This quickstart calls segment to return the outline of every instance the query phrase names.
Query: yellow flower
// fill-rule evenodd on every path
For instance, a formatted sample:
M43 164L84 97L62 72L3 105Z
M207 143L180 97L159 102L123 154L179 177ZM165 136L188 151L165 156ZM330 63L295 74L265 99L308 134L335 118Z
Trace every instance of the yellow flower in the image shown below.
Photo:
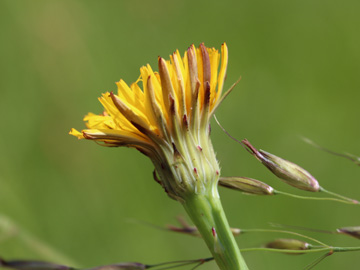
M210 188L217 194L217 188L213 189L217 184L219 173L219 168L209 136L210 131L209 120L222 99L222 92L226 73L228 58L228 52L226 44L222 45L221 52L213 48L207 48L202 44L197 48L193 45L189 47L182 58L177 50L171 55L169 60L158 57L158 66L159 72L154 72L150 65L144 66L140 69L140 76L138 80L129 86L122 80L116 83L118 90L117 95L112 92L103 94L99 99L105 109L101 115L90 113L83 118L88 128L80 132L72 128L70 134L82 139L94 140L102 145L111 147L124 146L135 148L152 159L160 179L158 180L172 198L180 200L189 192L201 193Z
M226 44L222 45L220 54L215 48L207 48L202 44L197 48L190 46L182 59L178 51L172 54L169 61L159 58L158 63L159 72L154 72L149 65L140 68L140 78L129 87L122 79L117 83L118 93L105 93L99 99L104 108L104 112L100 115L89 113L84 119L88 128L80 132L72 128L70 134L82 139L93 140L102 145L112 147L123 146L136 148L151 159L155 167L154 176L155 180L160 183L170 197L181 202L184 208L198 229L221 270L248 270L247 266L241 255L227 221L221 204L217 188L220 172L219 166L210 139L210 119L218 106L232 88L222 95L222 91L226 74L228 55Z

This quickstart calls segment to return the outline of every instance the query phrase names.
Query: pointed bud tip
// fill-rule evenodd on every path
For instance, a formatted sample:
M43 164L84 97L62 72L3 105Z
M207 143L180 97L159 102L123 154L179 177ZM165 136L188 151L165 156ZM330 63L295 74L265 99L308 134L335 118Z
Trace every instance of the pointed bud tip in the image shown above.
M258 150L254 147L252 145L247 139L243 139L241 142L242 144L248 152L255 156L256 158L260 160L260 157L258 157Z
M358 239L360 239L360 226L356 226L352 227L345 227L337 229L335 230L339 233L347 235L354 237Z

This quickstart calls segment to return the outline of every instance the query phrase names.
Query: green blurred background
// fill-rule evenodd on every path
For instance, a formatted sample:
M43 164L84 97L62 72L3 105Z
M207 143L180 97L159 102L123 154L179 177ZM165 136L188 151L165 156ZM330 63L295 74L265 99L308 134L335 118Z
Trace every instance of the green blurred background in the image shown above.
M102 92L116 89L115 82L122 78L129 84L137 79L141 65L149 63L155 68L158 54L166 58L176 48L184 52L189 45L202 43L219 48L225 40L229 48L229 62L226 89L241 75L243 79L216 114L226 130L239 139L247 138L256 146L295 162L306 168L328 189L351 197L360 198L360 168L349 161L322 152L304 143L299 136L305 136L336 151L360 155L359 133L360 67L360 1L271 0L267 1L155 1L35 0L0 0L0 49L1 73L0 112L3 117L0 139L0 213L12 219L18 226L18 234L0 242L0 255L9 259L17 258L52 260L59 263L69 263L29 247L24 231L62 253L81 266L87 267L124 261L137 261L151 264L164 261L208 257L209 253L200 239L170 233L141 224L142 220L157 225L174 224L176 215L185 214L180 204L169 199L152 178L152 165L148 159L133 149L104 148L87 141L80 141L67 134L71 127L84 128L82 117L89 111L99 114L102 110L97 98ZM220 190L223 203L232 226L243 228L266 228L272 222L333 230L339 227L360 225L359 207L327 202L302 201L278 196L267 198L243 195L234 191ZM265 181L281 190L303 195L314 195L292 189L275 178L240 146L226 136L217 126L213 125L212 139L225 176L247 176ZM251 269L302 269L321 254L292 256L262 252L243 253ZM315 269L358 269L360 253L344 253L331 256ZM332 245L351 246L360 245L358 240L340 235L327 235L310 232L305 233ZM253 247L283 235L253 233L238 238L239 247ZM218 269L212 262L201 269Z

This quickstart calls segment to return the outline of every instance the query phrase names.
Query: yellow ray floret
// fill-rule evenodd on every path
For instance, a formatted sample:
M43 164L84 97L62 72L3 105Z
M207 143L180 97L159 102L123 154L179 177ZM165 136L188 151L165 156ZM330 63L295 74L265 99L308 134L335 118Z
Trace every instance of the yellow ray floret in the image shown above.
M71 129L70 134L77 137L103 142L110 146L121 146L126 145L132 147L141 148L145 144L152 146L162 140L170 140L175 136L179 136L178 131L184 129L183 125L191 126L194 131L206 125L212 112L220 100L226 75L228 59L228 51L225 42L221 48L221 52L213 48L206 48L203 43L197 48L192 44L182 58L177 50L170 56L170 60L158 59L159 72L154 72L149 64L140 68L140 78L130 86L122 80L116 83L117 87L117 93L105 93L99 99L104 108L104 113L100 115L90 113L84 117L87 128L81 132Z

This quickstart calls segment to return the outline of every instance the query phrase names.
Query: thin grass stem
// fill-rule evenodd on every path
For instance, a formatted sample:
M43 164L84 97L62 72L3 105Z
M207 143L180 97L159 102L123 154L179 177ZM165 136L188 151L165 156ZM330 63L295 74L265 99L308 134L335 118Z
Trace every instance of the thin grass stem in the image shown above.
M291 197L301 199L311 200L328 201L334 201L343 203L348 204L354 204L354 202L352 201L347 200L343 199L334 198L328 197L310 197L298 195L293 194L281 191L275 190L274 189L274 194L280 194L282 195Z
M348 201L352 204L359 204L359 201L349 198L333 192L327 190L322 187L321 186L319 191L326 193L335 197L340 198L344 200Z
M241 230L243 233L248 232L271 232L282 233L294 235L307 239L319 244L324 247L328 247L330 246L318 240L313 238L299 233L288 231L281 230L269 229L247 229L245 230Z

